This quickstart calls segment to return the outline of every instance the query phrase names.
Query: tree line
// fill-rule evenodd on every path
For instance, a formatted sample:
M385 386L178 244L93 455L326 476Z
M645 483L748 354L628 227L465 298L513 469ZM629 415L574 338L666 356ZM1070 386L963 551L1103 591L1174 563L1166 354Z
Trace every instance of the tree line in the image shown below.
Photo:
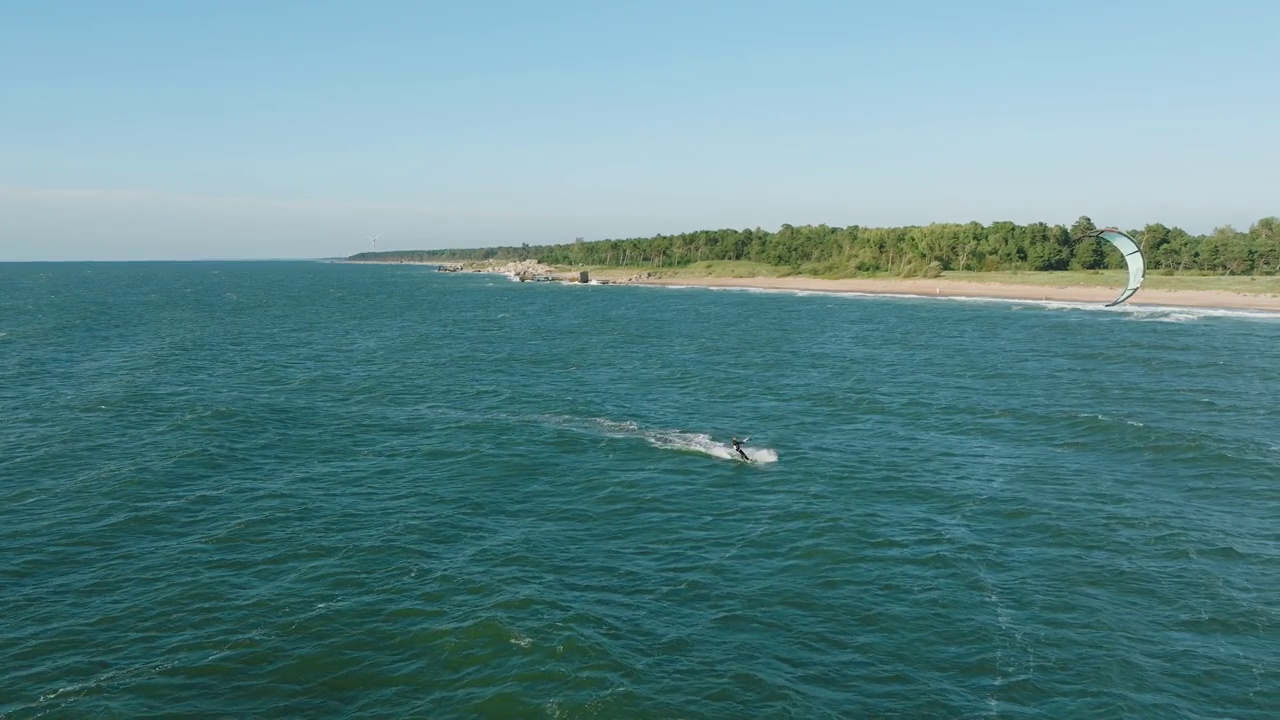
M774 233L760 229L720 229L650 237L546 245L359 253L349 259L416 262L502 261L536 259L546 264L650 268L678 268L706 260L753 261L815 275L893 274L904 276L933 275L943 271L1088 270L1125 267L1123 259L1110 243L1094 238L1080 239L1097 228L1089 217L1080 217L1071 227L1034 223L1023 225L1002 221L986 225L976 222L887 228L784 225ZM1280 271L1280 218L1273 216L1256 221L1245 233L1226 225L1207 235L1193 235L1181 229L1156 223L1127 232L1141 245L1150 270L1229 274L1275 274Z

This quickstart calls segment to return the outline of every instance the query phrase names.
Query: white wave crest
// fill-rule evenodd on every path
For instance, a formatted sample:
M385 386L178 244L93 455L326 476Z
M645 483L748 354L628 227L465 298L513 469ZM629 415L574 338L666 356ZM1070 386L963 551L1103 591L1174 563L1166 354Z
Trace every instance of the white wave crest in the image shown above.
M1245 310L1214 308L1189 308L1154 306L1133 306L1126 309L1132 320L1150 322L1170 322L1179 323L1214 318L1225 318L1270 321L1280 320L1280 313L1260 310Z
M1016 309L1031 307L1063 311L1085 311L1119 314L1135 321L1179 323L1214 318L1246 319L1261 321L1280 321L1280 312L1271 310L1167 306L1126 303L1120 306L1108 307L1100 302L1049 300L979 296L955 296L907 293L846 291L842 290L807 290L787 288L763 288L743 286L672 285L643 286L664 289L703 289L719 291L806 296L822 296L864 299L930 301L1009 305Z
M1145 424L1141 422L1124 418L1114 418L1112 417L1094 413L1077 413L1076 416L1081 418L1092 417L1107 422L1122 422L1131 426L1138 427L1145 427Z

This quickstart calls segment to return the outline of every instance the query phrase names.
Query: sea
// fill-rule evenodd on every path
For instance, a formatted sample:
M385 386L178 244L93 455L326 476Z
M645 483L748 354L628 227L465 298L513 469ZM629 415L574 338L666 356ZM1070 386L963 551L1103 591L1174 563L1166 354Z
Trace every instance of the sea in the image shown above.
M415 266L286 261L0 264L0 718L1280 718L1280 315L1245 311L541 282ZM751 462L731 450L736 435Z

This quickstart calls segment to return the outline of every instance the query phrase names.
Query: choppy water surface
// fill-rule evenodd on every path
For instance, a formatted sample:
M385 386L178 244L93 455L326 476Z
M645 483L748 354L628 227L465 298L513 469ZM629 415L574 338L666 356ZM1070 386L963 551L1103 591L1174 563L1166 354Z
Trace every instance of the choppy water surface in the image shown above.
M1277 718L1280 704L1280 317L1242 313L656 288L513 283L496 276L438 274L422 267L289 263L0 265L0 717L157 717L162 716L676 718L744 717ZM726 442L736 433L759 462L734 461Z

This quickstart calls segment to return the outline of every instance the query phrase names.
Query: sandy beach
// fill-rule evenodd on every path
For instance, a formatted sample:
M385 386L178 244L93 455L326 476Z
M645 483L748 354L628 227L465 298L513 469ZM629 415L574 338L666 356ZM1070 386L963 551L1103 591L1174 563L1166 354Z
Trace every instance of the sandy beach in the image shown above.
M1107 304L1119 294L1119 288L1079 287L1063 287L967 282L942 279L848 279L832 280L798 277L766 278L734 278L710 277L705 278L647 279L636 284L748 288L805 291L1012 299L1096 303ZM1182 290L1176 291L1143 289L1127 302L1134 305L1243 309L1280 312L1280 296L1251 294L1216 291Z
M1120 287L1068 286L962 281L943 278L859 278L834 280L810 277L688 277L667 278L635 276L615 270L594 273L595 277L613 284L630 284L701 287L729 287L751 289L953 297L1092 303L1106 304L1119 295ZM1212 290L1164 290L1143 288L1127 304L1148 306L1233 309L1280 312L1280 296L1272 294L1246 293ZM567 272L531 261L520 263L494 264L469 267L467 271L510 275L522 271L572 282L578 278L578 271ZM353 261L364 264L416 264L437 265L441 263Z

